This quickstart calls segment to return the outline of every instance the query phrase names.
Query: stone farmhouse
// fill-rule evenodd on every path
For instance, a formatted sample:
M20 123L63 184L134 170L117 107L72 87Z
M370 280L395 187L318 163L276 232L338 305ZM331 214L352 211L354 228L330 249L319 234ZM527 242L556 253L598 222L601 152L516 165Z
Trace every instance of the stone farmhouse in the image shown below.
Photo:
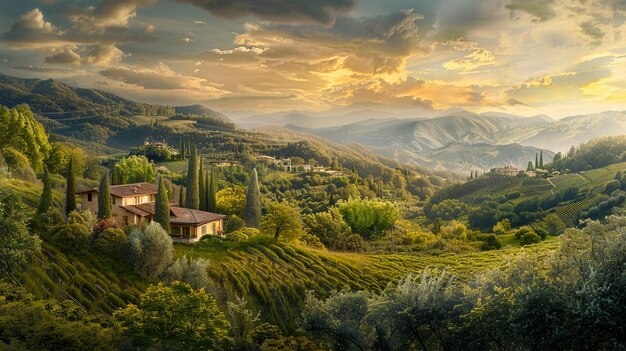
M135 184L115 185L110 186L111 204L111 211L112 219L122 225L136 224L153 221L155 212L155 199L157 191L157 185L149 183L133 183ZM190 243L197 242L203 235L223 235L223 224L225 216L218 214L180 207L173 202L170 206L170 227L168 232L174 241ZM98 213L98 188L77 192L81 199L81 209Z

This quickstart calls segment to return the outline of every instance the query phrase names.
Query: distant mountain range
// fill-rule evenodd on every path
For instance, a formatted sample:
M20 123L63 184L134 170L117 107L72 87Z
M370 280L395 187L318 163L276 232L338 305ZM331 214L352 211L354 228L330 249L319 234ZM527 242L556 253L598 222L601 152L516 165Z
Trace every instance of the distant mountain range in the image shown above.
M556 121L547 116L522 117L503 113L488 113L478 114L465 111L460 111L434 118L422 119L415 118L407 119L390 118L384 119L371 119L328 128L308 128L293 124L287 127L315 134L340 143L354 143L368 146L385 156L392 157L401 162L410 163L436 168L465 172L469 166L484 169L510 164L525 168L527 161L534 158L534 154L543 149L545 157L550 161L555 152L568 150L572 145L576 146L595 137L626 134L626 112L607 111L602 113L569 117Z

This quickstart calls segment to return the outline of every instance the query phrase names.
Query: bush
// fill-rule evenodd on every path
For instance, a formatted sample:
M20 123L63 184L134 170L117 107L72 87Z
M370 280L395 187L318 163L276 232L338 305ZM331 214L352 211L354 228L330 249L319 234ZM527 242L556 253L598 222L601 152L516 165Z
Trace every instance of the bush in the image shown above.
M305 244L306 245L315 248L324 248L324 246L318 237L314 235L307 233L305 233L300 236L299 240Z
M53 240L59 244L65 247L74 248L79 248L83 246L88 240L90 235L89 231L87 227L81 224L74 223L72 224L64 224L57 227L53 234Z
M502 244L500 240L493 234L492 234L487 236L487 237L481 246L480 249L484 251L492 250L496 250L502 248Z
M245 227L245 223L242 219L235 215L231 215L227 220L225 224L224 225L224 230L227 234L230 233L237 231Z
M236 231L226 235L226 240L233 242L240 242L245 241L249 239L249 236L244 233L241 231Z
M520 228L515 232L515 238L519 240L523 235L531 232L534 233L534 231L531 227L525 226Z
M511 224L510 219L506 218L497 223L493 228L493 229L494 234L504 234L510 230L511 228Z
M111 219L105 219L98 221L94 226L92 231L95 238L96 237L97 237L106 230L109 229L115 229L119 228L119 226L116 222Z
M339 242L338 247L340 249L356 252L365 252L367 248L367 242L360 235L356 234L352 234L343 240Z
M173 245L172 240L165 230L164 231L159 223L152 222L143 230L136 229L131 232L128 238L129 246L129 258L131 263L134 267L136 273L140 274L143 278L154 278L161 274L172 261L173 249Z
M520 237L520 242L521 246L525 246L533 244L538 243L541 241L541 237L534 232L535 231L531 231L524 234Z
M123 230L119 228L107 228L102 232L95 236L94 237L93 245L99 250L105 253L112 255L119 255L121 252L124 244L127 240L127 236Z
M210 261L200 258L195 260L191 259L184 255L183 258L177 260L164 271L163 280L169 284L171 284L175 281L181 281L187 283L197 289L206 287L209 283L209 279L207 269Z

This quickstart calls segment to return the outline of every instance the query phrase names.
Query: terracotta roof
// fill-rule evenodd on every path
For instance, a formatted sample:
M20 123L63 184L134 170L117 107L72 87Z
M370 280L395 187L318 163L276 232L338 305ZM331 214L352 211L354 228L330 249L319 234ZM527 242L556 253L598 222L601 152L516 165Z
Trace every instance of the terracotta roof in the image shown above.
M187 224L200 225L225 218L226 216L218 214L202 211L173 206L170 206L170 224ZM143 204L123 206L121 207L139 215L145 216L146 214L154 215L155 209L155 203L145 203ZM144 215L140 213L140 212L147 213Z
M138 183L119 185L111 185L109 189L111 195L119 197L125 197L141 195L157 194L157 187L155 184L143 182L144 183ZM77 193L98 192L98 188L94 188L79 192Z

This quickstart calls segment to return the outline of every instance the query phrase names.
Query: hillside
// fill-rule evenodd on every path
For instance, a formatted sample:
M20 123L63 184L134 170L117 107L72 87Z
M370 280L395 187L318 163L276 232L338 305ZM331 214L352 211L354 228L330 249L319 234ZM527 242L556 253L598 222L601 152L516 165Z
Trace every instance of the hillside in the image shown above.
M508 256L520 250L514 248L503 250L466 254L445 254L438 256L422 255L365 255L316 250L281 242L275 242L268 238L258 238L259 240L225 246L206 244L199 244L195 246L176 245L176 257L186 256L197 258L208 258L212 263L209 269L214 291L222 301L243 297L258 307L264 318L288 330L295 331L295 322L299 319L306 291L312 290L321 296L329 296L333 290L340 290L346 286L352 289L378 292L385 288L388 283L395 282L408 273L418 273L427 267L441 267L464 279L470 279L475 273L500 266L506 262ZM522 249L542 257L558 246L554 243L543 243Z
M429 150L422 153L415 154L407 160L409 164L416 164L427 168L436 169L444 169L463 174L468 174L472 170L476 170L487 171L495 167L501 167L507 165L511 165L525 170L529 160L534 160L536 155L543 151L544 159L551 160L555 154L548 150L543 150L530 146L523 146L519 144L515 144L495 145L482 143L476 144L470 144L452 143L441 148Z

